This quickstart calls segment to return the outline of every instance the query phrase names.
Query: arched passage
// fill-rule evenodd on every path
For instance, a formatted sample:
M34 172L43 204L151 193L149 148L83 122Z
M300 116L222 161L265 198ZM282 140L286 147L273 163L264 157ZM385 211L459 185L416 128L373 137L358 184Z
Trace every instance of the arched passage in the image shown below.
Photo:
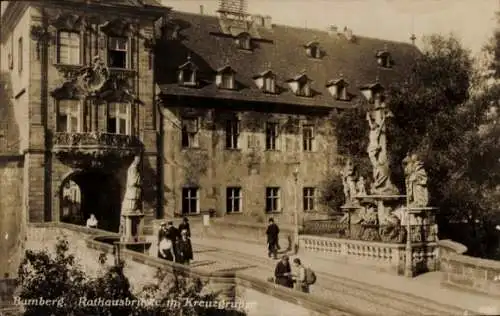
M119 183L113 174L104 172L103 170L91 169L92 170L76 171L65 178L61 184L60 193L60 207L61 221L81 225L85 225L91 213L95 215L98 221L98 228L109 231L118 232L120 219L120 208L121 204Z

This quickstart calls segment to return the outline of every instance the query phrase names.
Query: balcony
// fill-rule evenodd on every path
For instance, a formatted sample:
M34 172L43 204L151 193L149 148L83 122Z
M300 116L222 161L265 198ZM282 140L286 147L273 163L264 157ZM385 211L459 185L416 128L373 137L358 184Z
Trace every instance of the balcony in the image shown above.
M80 167L83 165L99 166L114 161L118 161L134 155L140 151L142 144L140 140L135 136L118 134L95 132L56 132L53 138L53 153L62 161L71 165Z

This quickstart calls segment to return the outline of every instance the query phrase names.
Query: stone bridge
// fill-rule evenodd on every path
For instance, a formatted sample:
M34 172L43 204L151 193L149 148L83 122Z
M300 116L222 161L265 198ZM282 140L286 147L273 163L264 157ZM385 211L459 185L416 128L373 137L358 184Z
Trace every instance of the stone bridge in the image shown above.
M268 258L265 246L255 235L247 234L254 241L232 238L235 231L239 232L240 237L245 235L245 229L226 223L212 222L210 228L204 227L193 218L192 225L195 259L189 268L155 258L156 250L153 246L148 255L124 250L123 255L126 261L126 273L136 290L151 280L157 268L187 272L209 281L210 286L225 290L226 294L247 302L254 302L248 311L249 315L412 315L451 315L498 314L499 308L497 287L490 286L489 291L485 291L488 273L483 271L483 283L481 283L481 269L500 270L497 266L480 266L477 261L473 272L470 259L458 254L464 251L455 244L445 241L441 242L442 271L429 273L410 279L385 272L359 263L363 260L335 259L327 252L299 250L298 255L305 264L316 271L318 278L309 295L276 286L267 280L273 275L275 261ZM26 245L28 249L52 248L59 235L68 239L76 256L89 274L96 274L99 268L98 258L101 253L107 253L108 262L112 262L112 246L99 241L104 235L109 237L113 233L60 223L30 224ZM476 293L462 290L467 286L466 275L475 280ZM286 246L287 228L283 227L285 238L281 245ZM155 239L152 231L149 239ZM247 225L246 229L256 231Z

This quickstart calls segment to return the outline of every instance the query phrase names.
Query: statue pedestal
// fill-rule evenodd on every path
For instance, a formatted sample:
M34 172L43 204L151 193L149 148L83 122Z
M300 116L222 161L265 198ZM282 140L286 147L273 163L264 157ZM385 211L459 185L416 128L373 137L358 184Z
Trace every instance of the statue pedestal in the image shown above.
M434 207L416 207L410 206L404 208L406 217L404 223L402 223L406 228L405 264L404 275L407 277L412 277L428 270L432 271L433 266L437 266L438 255L437 253L432 256L436 262L426 262L426 257L432 257L426 254L429 244L437 242L438 227L435 221L435 211L438 209ZM439 249L435 247L434 248L436 253ZM426 255L422 256L422 251Z
M122 214L122 228L120 240L119 245L125 246L125 248L135 251L144 253L148 252L150 247L152 243L146 240L143 235L143 220L144 214L139 212L132 213L126 213Z
M360 205L371 205L376 206L377 211L377 215L379 223L380 224L384 223L389 214L391 209L386 206L391 203L394 207L392 209L398 206L399 202L406 199L406 195L367 195L365 196L357 196L356 198L359 202Z

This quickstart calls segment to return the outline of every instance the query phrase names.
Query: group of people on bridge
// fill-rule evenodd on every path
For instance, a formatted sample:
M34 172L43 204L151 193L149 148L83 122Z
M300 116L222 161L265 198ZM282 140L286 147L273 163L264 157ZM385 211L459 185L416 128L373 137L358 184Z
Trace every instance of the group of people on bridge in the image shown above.
M177 229L174 225L172 221L162 223L158 235L158 257L170 261L183 264L189 264L192 259L193 261L193 253L191 241L191 233L188 219L184 217L182 222Z

